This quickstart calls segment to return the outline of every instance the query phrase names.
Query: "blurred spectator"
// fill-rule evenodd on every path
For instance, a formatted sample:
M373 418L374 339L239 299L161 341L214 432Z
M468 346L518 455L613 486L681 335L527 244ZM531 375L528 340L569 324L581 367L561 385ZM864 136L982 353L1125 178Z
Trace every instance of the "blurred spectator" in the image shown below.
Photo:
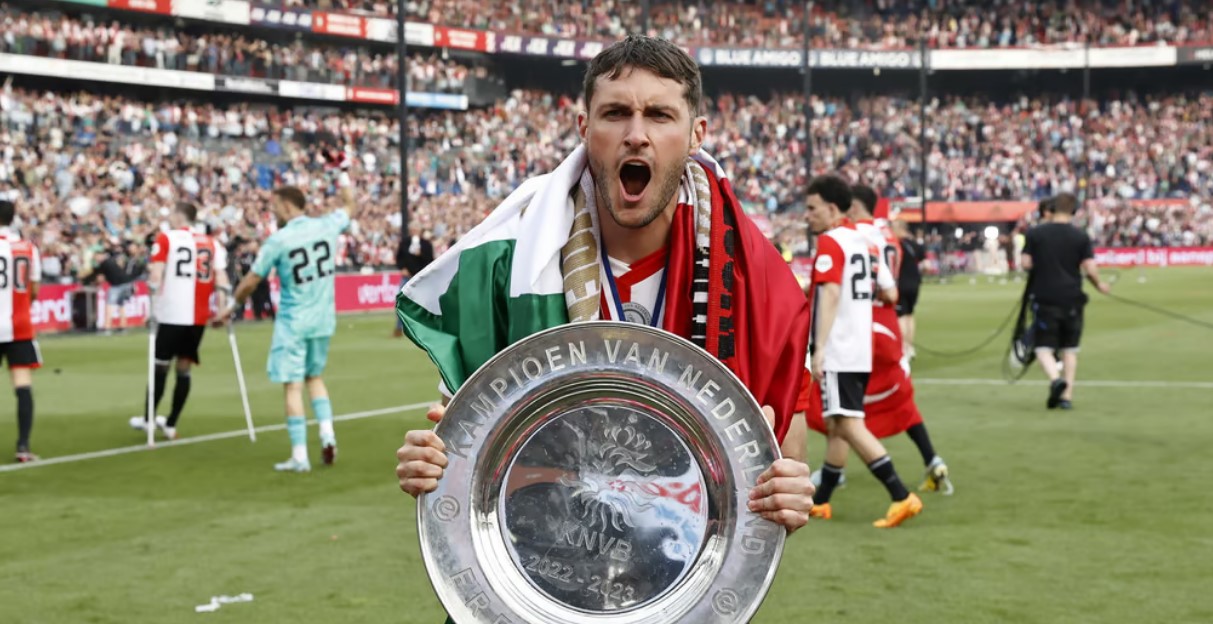
M127 328L127 304L134 295L135 282L143 278L147 268L147 260L145 251L138 241L131 239L122 241L112 240L107 249L96 254L96 261L92 271L82 277L82 283L90 284L101 278L110 286L107 292L105 315L100 324L107 332Z

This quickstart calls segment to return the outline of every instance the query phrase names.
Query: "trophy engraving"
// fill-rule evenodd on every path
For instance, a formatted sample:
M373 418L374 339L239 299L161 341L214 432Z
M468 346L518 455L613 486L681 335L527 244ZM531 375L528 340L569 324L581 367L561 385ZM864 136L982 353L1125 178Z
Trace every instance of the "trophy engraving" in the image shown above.
M524 444L506 474L507 485L502 499L503 535L514 559L536 587L556 600L591 612L612 612L645 603L679 581L688 570L703 541L708 518L701 502L705 486L691 452L672 430L636 408L614 405L577 408L545 424Z

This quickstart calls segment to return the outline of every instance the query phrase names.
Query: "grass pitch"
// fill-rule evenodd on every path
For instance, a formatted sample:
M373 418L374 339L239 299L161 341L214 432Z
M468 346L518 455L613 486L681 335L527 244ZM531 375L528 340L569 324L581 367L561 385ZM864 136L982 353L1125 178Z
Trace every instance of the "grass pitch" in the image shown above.
M1207 448L1213 433L1213 333L1097 296L1089 308L1074 412L1045 411L1045 388L1037 371L1013 386L999 380L1006 334L980 352L960 359L921 355L914 364L918 398L936 445L953 470L956 496L924 495L925 513L898 530L880 531L869 526L888 504L882 489L852 460L848 486L834 495L835 519L813 523L790 539L777 580L755 622L1213 622ZM321 467L312 428L313 474L277 475L270 466L290 454L284 430L264 431L255 444L240 436L0 472L0 623L351 622L441 623L443 617L418 555L413 501L396 488L394 452L406 430L425 425L421 409L400 407L432 400L438 379L427 358L405 341L390 339L390 316L342 317L326 374L336 413L356 417L337 424L341 455L335 468ZM35 376L35 451L50 459L141 444L144 438L125 423L139 408L146 375L146 334L113 337L47 337L41 342L46 366ZM939 351L962 350L988 336L1011 308L1023 284L981 279L925 287L919 307L919 343ZM209 331L180 431L186 438L241 430L244 425L226 336ZM1213 323L1213 273L1199 268L1122 272L1114 292ZM242 325L238 331L255 419L260 426L282 424L281 389L264 380L269 325ZM905 481L918 484L922 464L907 438L887 441ZM193 606L247 591L255 601L197 615ZM0 433L16 435L12 403L0 402ZM825 444L814 436L811 457L818 462Z

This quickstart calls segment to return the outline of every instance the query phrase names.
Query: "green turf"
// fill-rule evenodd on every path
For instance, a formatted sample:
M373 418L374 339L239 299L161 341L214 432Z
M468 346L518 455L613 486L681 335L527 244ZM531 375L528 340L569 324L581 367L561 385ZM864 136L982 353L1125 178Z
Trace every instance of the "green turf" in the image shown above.
M948 460L958 489L954 497L925 496L926 512L901 529L882 532L868 526L887 503L877 484L852 462L849 485L835 494L835 520L813 524L790 539L777 581L755 622L1205 622L1213 620L1207 442L1213 434L1213 388L1078 387L1073 413L1046 412L1039 372L1017 385L944 385L936 380L999 379L1004 338L977 354L961 358L922 356L915 362L919 401L940 451ZM420 410L337 423L342 450L338 466L304 475L276 475L269 467L289 455L285 431L265 432L256 443L234 438L0 474L0 623L342 622L440 623L443 619L418 556L414 503L395 486L393 453L406 430L425 423ZM144 389L146 334L112 337L48 337L41 342L47 366L37 374L35 449L46 458L140 444L142 436L126 427ZM1213 333L1112 301L1096 300L1089 310L1079 379L1209 382ZM431 400L437 380L427 359L405 341L391 339L389 316L343 317L327 373L336 413L345 414ZM989 282L985 277L926 287L921 297L919 343L936 350L961 350L986 338L1010 308L1022 284ZM210 332L181 429L184 436L239 430L243 421L226 338ZM1213 277L1207 269L1122 272L1115 291L1213 322ZM281 391L263 378L269 325L246 325L238 330L257 423L281 424ZM921 464L907 439L888 444L903 476L917 484ZM227 605L215 614L195 614L193 607L219 594L254 593L254 603ZM15 430L11 405L0 402L0 432ZM814 437L813 458L820 458L821 440Z

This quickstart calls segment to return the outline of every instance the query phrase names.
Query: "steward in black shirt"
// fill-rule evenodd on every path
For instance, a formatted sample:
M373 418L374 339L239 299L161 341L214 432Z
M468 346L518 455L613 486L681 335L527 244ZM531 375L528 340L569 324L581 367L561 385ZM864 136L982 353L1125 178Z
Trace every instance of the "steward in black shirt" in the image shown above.
M1100 279L1094 257L1092 244L1086 233L1070 223L1079 204L1075 195L1063 193L1042 205L1045 221L1027 231L1022 258L1023 266L1029 273L1029 294L1035 318L1035 353L1051 383L1046 407L1070 409L1077 364L1077 357L1083 326L1083 311L1088 298L1081 288L1083 275L1100 291L1106 294L1110 288ZM1055 352L1061 350L1064 378L1059 374Z

